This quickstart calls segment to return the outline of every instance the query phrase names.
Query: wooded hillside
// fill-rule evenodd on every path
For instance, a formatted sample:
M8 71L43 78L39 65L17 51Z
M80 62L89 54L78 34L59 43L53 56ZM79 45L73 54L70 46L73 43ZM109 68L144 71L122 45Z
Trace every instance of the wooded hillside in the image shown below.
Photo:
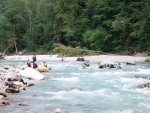
M16 53L20 51L27 50L28 52L45 53L51 51L54 43L58 43L75 48L76 47L85 48L91 50L107 52L119 52L136 51L140 52L145 51L150 51L150 0L0 0L0 52L4 52L9 46L7 53Z

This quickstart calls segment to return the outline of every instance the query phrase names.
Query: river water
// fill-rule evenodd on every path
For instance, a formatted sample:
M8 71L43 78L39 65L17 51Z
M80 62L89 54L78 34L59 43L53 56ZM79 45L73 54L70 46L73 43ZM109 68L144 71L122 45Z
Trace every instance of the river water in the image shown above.
M150 113L150 89L145 89L140 89L136 87L141 84L143 80L136 77L146 77L150 76L150 63L138 63L135 65L127 65L124 63L121 64L121 69L98 69L98 63L91 61L92 67L87 69L82 69L82 62L67 62L47 61L48 66L53 69L48 72L42 74L46 77L51 77L51 80L35 81L35 85L26 89L26 90L14 95L10 95L9 97L14 98L10 101L11 105L4 107L0 107L0 113L22 113L20 112L29 113L49 113L53 110L57 108L61 108L65 113L116 113L123 109L133 109L137 113ZM26 62L22 62L20 61L16 62L8 61L4 61L0 64L6 65L11 64L26 65ZM19 106L20 103L29 105L27 106ZM39 64L43 64L39 60Z

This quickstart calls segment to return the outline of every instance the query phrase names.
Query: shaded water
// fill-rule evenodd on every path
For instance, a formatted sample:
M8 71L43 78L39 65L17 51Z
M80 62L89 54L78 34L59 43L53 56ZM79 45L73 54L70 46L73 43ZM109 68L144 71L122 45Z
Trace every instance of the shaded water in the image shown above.
M57 108L61 108L64 112L75 113L116 113L122 109L132 109L136 111L136 113L150 113L150 104L149 106L150 100L150 89L138 89L137 86L141 84L141 79L137 79L136 77L146 76L150 76L150 63L137 63L137 65L130 66L123 63L121 64L122 68L120 69L98 69L98 63L92 62L92 68L82 69L82 63L76 62L58 62L48 61L48 66L52 67L52 70L47 73L42 73L46 77L50 77L53 79L49 80L36 81L34 86L30 87L18 94L14 95L10 95L13 99L10 106L5 106L7 107L0 108L0 113L15 113L21 113L22 111L26 113L48 113L53 110ZM4 62L4 61L0 63L4 65L13 64L26 65L26 62ZM27 106L19 106L20 102L29 105ZM43 62L38 62L41 63Z

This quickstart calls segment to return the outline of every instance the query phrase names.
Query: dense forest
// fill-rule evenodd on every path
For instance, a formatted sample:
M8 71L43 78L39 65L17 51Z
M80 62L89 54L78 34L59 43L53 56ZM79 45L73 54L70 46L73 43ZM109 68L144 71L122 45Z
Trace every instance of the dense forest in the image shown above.
M43 53L47 53L53 50L53 44L62 44L74 48L78 47L82 49L117 53L120 52L125 52L136 51L141 52L146 51L150 51L150 0L0 0L0 52L2 53L7 50L7 53L17 53L25 50L29 52Z

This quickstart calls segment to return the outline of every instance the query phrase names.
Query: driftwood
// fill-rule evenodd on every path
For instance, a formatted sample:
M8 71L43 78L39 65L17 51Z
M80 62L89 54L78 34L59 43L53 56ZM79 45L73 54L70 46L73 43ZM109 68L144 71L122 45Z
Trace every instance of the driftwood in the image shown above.
M21 55L27 50L27 48L25 49L21 52L18 53Z
M101 51L91 50L87 50L81 49L81 51L89 52L93 52L106 55L110 55L110 53L108 53Z
M7 50L12 46L10 44L4 51L3 53L0 53L0 59L4 59L5 58L5 54Z

